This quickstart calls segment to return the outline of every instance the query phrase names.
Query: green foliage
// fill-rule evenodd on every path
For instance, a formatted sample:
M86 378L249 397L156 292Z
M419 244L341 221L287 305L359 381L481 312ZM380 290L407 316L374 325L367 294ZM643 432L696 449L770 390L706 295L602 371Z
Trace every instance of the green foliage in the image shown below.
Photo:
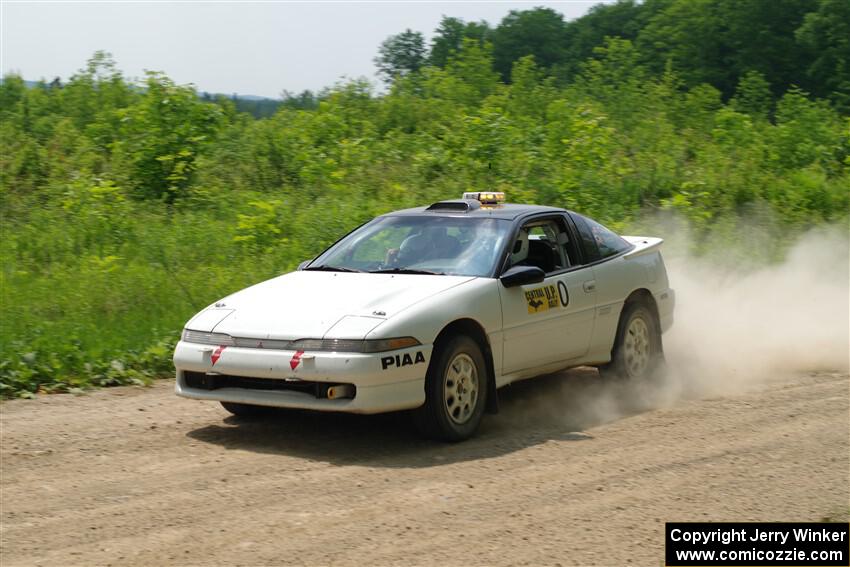
M446 68L446 72L449 78L454 80L446 93L450 99L465 105L476 105L496 91L499 85L497 74L491 70L491 46L487 42L483 46L471 39L465 39L463 49L449 60Z
M492 33L493 53L493 67L505 81L509 80L513 62L522 57L531 55L539 65L548 69L565 58L565 33L563 17L556 11L550 8L537 7L529 10L520 11L512 10Z
M797 42L813 56L806 70L809 86L817 96L830 97L838 107L846 110L850 109L850 3L843 0L821 0L818 4L818 10L806 13L803 24L795 31Z
M423 34L408 29L403 32L388 38L382 43L379 49L379 55L374 61L379 72L389 84L397 78L418 71L426 62L426 50Z
M0 327L0 397L140 382L171 373L171 350L184 322L202 307L243 287L285 272L316 255L343 234L379 213L455 197L470 189L505 190L512 201L571 207L622 231L656 209L672 210L688 221L700 251L734 239L739 217L754 223L768 217L779 242L818 222L847 221L850 199L850 121L839 107L794 88L780 91L767 73L756 70L738 75L730 101L716 85L696 84L672 62L656 73L637 41L609 36L574 71L568 84L560 83L536 52L511 60L508 85L494 69L494 46L463 27L441 63L398 72L389 93L377 97L368 83L355 80L281 106L274 115L260 120L238 110L229 99L207 99L159 74L150 74L143 85L128 84L106 54L99 54L66 84L28 86L12 75L0 83L0 268L3 323ZM672 0L617 4L611 20L597 21L587 37L634 9L700 11ZM445 22L448 39L457 22Z
M712 84L727 96L731 96L740 77L749 71L758 71L780 93L793 84L800 84L808 55L796 42L794 32L803 22L804 15L817 5L809 0L778 0L767 2L756 0L671 0L662 8L647 16L645 24L637 35L637 42L645 61L655 72L660 72L668 60L690 86L704 82Z
M772 97L769 84L764 78L762 74L756 71L750 71L741 78L736 89L735 96L731 99L730 103L736 110L756 117L767 118L771 112L772 102Z
M37 393L66 392L79 392L92 387L127 385L147 385L154 379L171 371L170 358L176 345L176 335L154 343L141 351L127 350L120 358L90 361L88 353L84 352L79 341L73 339L65 344L57 345L50 351L30 350L15 358L0 360L0 397L31 397ZM14 342L12 347L24 350L29 346L21 342Z
M160 199L169 204L186 195L196 168L196 159L201 147L218 129L218 125L223 113L219 106L205 103L199 99L193 88L177 86L169 78L157 73L148 73L145 96L136 104L120 111L118 115L120 138L113 144L112 151L119 170L127 172L126 184L132 186L134 195L143 199Z
M487 22L465 22L458 18L444 16L435 32L431 45L428 61L430 65L443 68L450 59L462 49L465 39L472 39L481 44L490 39L491 29Z
M309 90L305 90L298 94L291 93L285 90L282 92L282 101L279 105L288 108L298 110L314 110L318 107L320 96ZM259 116L255 113L251 113L256 117L267 117L265 116ZM275 114L273 112L268 115Z
M249 214L239 213L236 229L236 234L233 239L236 242L243 244L248 251L264 250L276 245L287 244L287 239L281 237L283 220L280 210L283 203L279 200L266 201L260 200L253 200L248 203L254 210Z
M571 82L580 71L582 63L593 56L595 49L604 44L606 38L613 37L634 41L651 8L632 0L622 0L612 4L596 4L583 16L565 24L565 48L563 58L553 66L553 73L564 82Z
M510 83L513 62L531 55L541 69L564 86L578 81L586 62L614 38L630 41L643 67L656 76L672 70L685 87L693 88L705 83L716 87L727 101L742 89L765 86L752 81L760 76L769 88L771 100L764 103L768 106L793 86L830 101L845 112L850 106L850 4L844 0L619 0L613 3L595 5L582 17L566 22L556 10L541 7L512 11L494 28L486 22L469 23L445 15L435 31L428 55L424 54L421 34L410 30L389 38L381 47L378 65L388 82L421 70L426 63L443 69L454 54L462 51L465 40L472 39L481 46L488 41L493 47L492 67L504 83ZM759 114L770 114L762 107Z

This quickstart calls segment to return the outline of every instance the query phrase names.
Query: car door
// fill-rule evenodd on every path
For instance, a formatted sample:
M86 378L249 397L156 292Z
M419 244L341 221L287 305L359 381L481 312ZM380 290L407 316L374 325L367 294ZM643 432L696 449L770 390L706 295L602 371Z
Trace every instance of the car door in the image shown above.
M509 288L499 287L503 313L503 375L519 373L524 376L531 375L535 369L560 362L578 358L587 353L593 331L596 302L596 292L592 269L581 266L576 244L572 241L563 215L537 216L524 221L517 231L505 269L518 265L532 265L540 267L547 274L543 282Z
M591 264L596 283L597 305L594 333L590 347L592 358L598 358L611 352L616 336L620 314L626 297L636 288L647 286L658 277L659 270L654 263L647 264L641 261L628 261L623 258L623 254L631 249L632 245L602 225L591 219L571 212L570 217L576 229L578 238L586 262Z

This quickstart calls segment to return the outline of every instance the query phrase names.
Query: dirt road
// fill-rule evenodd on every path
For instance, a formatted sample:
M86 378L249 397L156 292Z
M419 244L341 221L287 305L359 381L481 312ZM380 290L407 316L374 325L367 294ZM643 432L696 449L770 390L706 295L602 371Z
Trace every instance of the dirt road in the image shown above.
M849 458L848 375L823 373L798 376L725 397L684 400L662 409L636 408L633 392L601 385L594 370L579 370L510 387L502 393L502 414L487 417L479 437L459 445L444 445L420 440L410 432L404 414L368 417L287 412L256 422L238 422L217 405L175 398L170 380L148 388L114 388L83 396L59 395L2 403L2 565L270 565L281 564L598 565L663 564L663 522L694 520L757 521L847 519Z

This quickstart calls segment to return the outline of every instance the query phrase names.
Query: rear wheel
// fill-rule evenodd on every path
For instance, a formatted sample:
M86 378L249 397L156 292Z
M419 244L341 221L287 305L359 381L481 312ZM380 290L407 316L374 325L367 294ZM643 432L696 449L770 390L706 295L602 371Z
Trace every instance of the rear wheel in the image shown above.
M486 365L480 348L476 342L467 336L458 335L437 346L426 376L426 403L414 412L414 419L418 429L427 436L448 441L458 441L466 439L473 435L480 423L486 403L488 382Z
M661 345L661 341L657 319L652 311L646 304L637 302L626 304L620 319L611 362L601 367L600 372L605 376L634 381L651 379L656 373L663 362L663 355Z
M229 412L235 416L242 418L251 418L258 417L269 414L272 409L264 406L254 405L230 402L220 402L223 407Z

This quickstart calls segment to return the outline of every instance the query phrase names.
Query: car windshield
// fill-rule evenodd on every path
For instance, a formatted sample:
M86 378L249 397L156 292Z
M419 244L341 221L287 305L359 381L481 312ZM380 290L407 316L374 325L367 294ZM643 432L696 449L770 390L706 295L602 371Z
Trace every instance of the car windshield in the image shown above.
M425 216L391 216L379 218L356 230L320 256L306 270L359 271L377 273L397 273L475 276L490 276L511 226L510 222L504 219Z

